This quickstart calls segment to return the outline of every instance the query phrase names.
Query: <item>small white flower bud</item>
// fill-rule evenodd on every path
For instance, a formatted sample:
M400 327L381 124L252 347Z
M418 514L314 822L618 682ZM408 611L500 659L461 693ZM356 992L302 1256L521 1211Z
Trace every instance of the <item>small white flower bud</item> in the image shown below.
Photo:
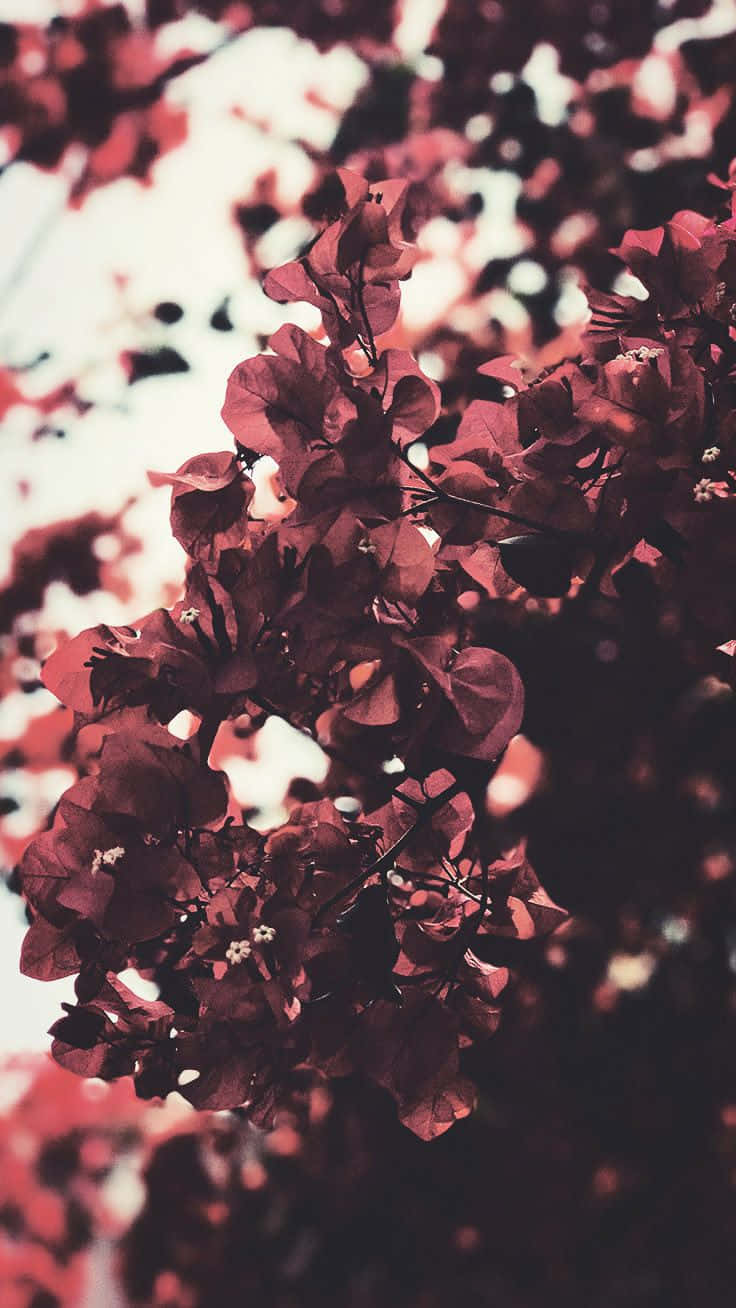
M270 943L274 940L276 933L276 929L263 923L254 928L252 935L254 943L259 944L266 944Z
M696 502L700 503L710 501L713 497L713 492L715 487L715 483L711 479L703 478L694 486L693 492Z

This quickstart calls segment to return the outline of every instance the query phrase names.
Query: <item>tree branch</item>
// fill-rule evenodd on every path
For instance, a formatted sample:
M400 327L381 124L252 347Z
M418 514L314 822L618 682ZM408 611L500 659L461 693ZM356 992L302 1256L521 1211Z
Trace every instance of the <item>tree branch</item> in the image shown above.
M314 918L314 925L318 925L333 906L349 895L372 877L387 872L394 863L396 858L411 840L418 830L425 826L438 811L460 791L462 785L455 780L447 789L425 803L418 812L416 821L400 835L390 848L348 883L323 903Z
M484 502L460 496L446 490L440 485L436 483L423 471L412 464L405 450L399 450L399 457L425 484L429 488L436 499L463 507L479 511L531 529L538 533L552 536L567 543L582 543L589 538L577 532L567 531L544 524L515 513L497 508ZM422 512L429 500L418 503L416 512ZM489 540L488 544L493 545L497 543Z

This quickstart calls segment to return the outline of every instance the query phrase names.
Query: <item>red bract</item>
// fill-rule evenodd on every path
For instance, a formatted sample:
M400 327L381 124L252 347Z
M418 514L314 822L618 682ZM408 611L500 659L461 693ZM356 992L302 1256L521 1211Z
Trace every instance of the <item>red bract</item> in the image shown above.
M281 298L306 298L321 307L328 345L289 325L271 337L272 353L242 362L230 377L223 413L238 450L192 458L176 474L151 476L172 486L172 530L190 556L184 596L170 612L160 609L127 628L86 631L49 658L43 679L74 710L91 771L61 799L53 824L25 853L21 880L35 916L24 949L24 970L45 979L78 972L78 1002L54 1028L54 1054L66 1067L107 1078L132 1072L141 1096L163 1095L177 1087L198 1108L242 1107L262 1126L324 1077L362 1075L393 1094L402 1122L430 1139L470 1112L474 1093L461 1071L461 1050L496 1029L508 960L524 960L524 942L560 926L565 914L540 885L519 838L487 813L486 788L524 713L524 688L510 655L519 611L574 611L648 594L685 632L684 650L696 664L734 633L730 386L736 343L721 305L734 302L730 228L683 214L665 229L628 236L619 251L651 289L647 334L636 334L622 300L617 331L590 331L581 357L529 378L506 357L481 367L484 385L454 430L441 415L439 390L406 350L379 348L414 257L401 228L402 186L371 184L343 170L338 187L342 211L303 258L269 276L265 288ZM221 724L253 737L270 713L319 741L331 761L324 784L292 798L286 823L264 834L250 827L207 758ZM249 469L265 454L275 459L289 498L278 521L255 520ZM118 980L127 966L158 982L160 999L140 1002ZM184 708L197 718L185 744L165 727ZM713 591L697 586L708 558ZM355 340L368 360L357 372Z
M339 169L338 175L343 195L343 214L324 231L312 245L308 254L269 273L264 282L265 293L279 302L304 300L320 308L327 334L334 343L347 348L357 339L373 366L378 363L374 338L392 327L398 313L400 299L397 281L408 276L416 259L416 252L406 240L402 227L402 218L406 197L406 185L398 181L369 183L346 169Z
M663 316L678 315L709 301L711 309L715 306L716 272L725 259L727 242L732 239L731 224L716 225L700 214L685 210L677 213L665 226L646 231L628 231L620 246L614 251L647 288Z
M171 528L173 534L191 557L215 562L221 550L242 544L247 532L247 509L253 494L253 484L243 473L237 459L227 451L216 454L202 455L189 460L174 474L149 473L152 485L172 484Z

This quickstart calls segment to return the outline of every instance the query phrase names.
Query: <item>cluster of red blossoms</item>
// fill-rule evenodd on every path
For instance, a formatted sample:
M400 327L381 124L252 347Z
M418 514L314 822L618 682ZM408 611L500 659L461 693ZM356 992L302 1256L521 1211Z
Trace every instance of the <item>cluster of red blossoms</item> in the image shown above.
M435 1137L472 1109L473 1088L460 1071L461 1050L494 1031L516 943L557 928L566 916L541 887L519 843L512 845L487 810L487 784L523 718L523 684L511 660L494 647L505 613L530 607L584 606L656 587L663 621L677 625L687 658L703 667L736 630L732 385L736 365L734 219L717 224L689 211L654 231L629 232L617 253L649 293L645 299L593 294L584 355L529 379L510 357L483 366L487 394L457 414L440 414L440 393L409 352L379 344L398 316L400 284L416 257L403 222L404 187L398 182L369 183L342 169L333 193L334 219L301 258L267 275L264 290L278 301L306 300L321 310L325 339L286 325L270 339L271 352L242 362L230 377L223 411L236 451L199 455L171 476L173 533L190 557L182 601L125 628L96 627L60 648L45 664L44 681L73 712L88 773L61 798L52 826L27 848L20 875L34 918L23 949L23 970L44 980L75 973L78 1002L53 1026L53 1056L74 1072L108 1079L130 1074L144 1098L179 1089L197 1108L243 1108L262 1126L325 1077L362 1076L392 1093L402 1121L423 1138ZM303 790L283 826L265 833L250 827L208 757L220 725L230 720L243 738L256 733L271 714L319 741L331 763L324 785ZM256 517L257 461L267 454L279 464L281 516ZM159 985L157 1000L143 1000L119 979L130 966ZM185 743L167 727L184 709L200 724Z

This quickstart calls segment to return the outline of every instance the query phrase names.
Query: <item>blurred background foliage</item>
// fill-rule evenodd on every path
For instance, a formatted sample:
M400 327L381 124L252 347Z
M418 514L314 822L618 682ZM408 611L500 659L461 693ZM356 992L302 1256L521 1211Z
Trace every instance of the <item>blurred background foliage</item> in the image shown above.
M8 1308L149 1304L211 1308L255 1294L263 1304L444 1305L454 1298L495 1308L701 1308L732 1304L736 1097L733 1075L736 715L730 653L715 650L708 676L695 678L671 621L634 585L619 613L555 613L531 600L514 629L489 622L488 640L512 656L531 687L523 736L491 786L490 805L528 838L540 880L573 920L530 952L496 1038L469 1057L482 1093L477 1114L428 1147L400 1128L383 1097L348 1084L310 1099L306 1133L288 1120L264 1137L230 1114L195 1117L180 1103L144 1107L123 1087L86 1086L30 1054L67 983L41 988L16 976L23 911L11 869L75 772L68 741L70 717L39 683L40 662L61 638L97 621L124 622L179 595L183 558L167 531L165 493L148 487L146 468L169 468L224 438L218 415L229 369L288 318L314 328L312 309L283 310L260 293L262 272L300 251L327 210L333 166L411 179L410 218L422 253L390 343L412 349L442 390L448 423L484 386L476 367L494 355L521 351L537 369L576 352L588 284L629 294L638 289L609 251L627 228L653 227L681 208L724 214L735 142L736 5L730 0L536 0L528 6L497 0L305 0L100 2L0 0L0 404L7 503L1 522L0 841L9 890L2 901L5 1066L0 1144L0 1287ZM221 758L238 796L269 822L320 766L272 721L246 757L231 738Z

